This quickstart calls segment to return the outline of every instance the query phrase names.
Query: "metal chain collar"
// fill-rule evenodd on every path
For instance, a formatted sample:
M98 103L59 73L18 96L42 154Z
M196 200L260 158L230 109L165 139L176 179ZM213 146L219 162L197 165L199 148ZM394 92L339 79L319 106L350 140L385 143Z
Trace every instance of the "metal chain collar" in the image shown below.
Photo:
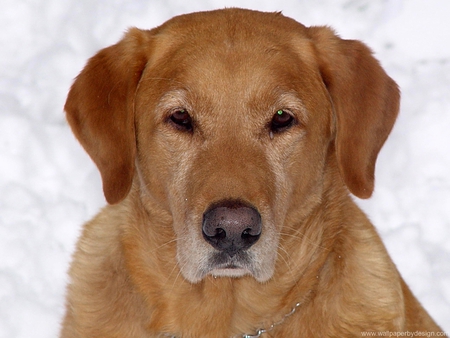
M258 338L263 334L271 331L276 327L282 324L287 318L291 316L295 313L297 308L301 305L300 301L299 303L296 303L289 313L285 314L282 319L277 322L272 323L267 329L261 329L257 330L256 334L253 335L245 334L242 335L241 338Z
M283 323L286 319L294 314L299 306L301 305L300 301L299 303L296 303L289 313L285 314L282 318L282 319L277 322L272 323L268 328L264 329L258 329L255 334L244 334L232 337L233 338L260 338L262 334L267 333L271 331L275 328ZM168 334L163 334L164 337L177 338L176 336Z

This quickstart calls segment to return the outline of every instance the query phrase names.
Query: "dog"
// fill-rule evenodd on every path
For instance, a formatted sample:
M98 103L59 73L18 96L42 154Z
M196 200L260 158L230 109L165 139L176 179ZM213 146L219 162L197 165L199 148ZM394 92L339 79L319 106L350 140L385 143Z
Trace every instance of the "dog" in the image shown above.
M72 131L100 170L107 206L85 226L71 264L65 316L60 336L64 338L161 337L193 338L264 337L360 337L374 332L441 331L412 294L393 263L373 226L351 197L369 198L373 192L375 160L394 124L399 110L399 89L362 41L340 39L329 27L307 27L279 13L268 13L232 8L178 16L151 30L130 29L121 41L95 54L72 84L64 109Z

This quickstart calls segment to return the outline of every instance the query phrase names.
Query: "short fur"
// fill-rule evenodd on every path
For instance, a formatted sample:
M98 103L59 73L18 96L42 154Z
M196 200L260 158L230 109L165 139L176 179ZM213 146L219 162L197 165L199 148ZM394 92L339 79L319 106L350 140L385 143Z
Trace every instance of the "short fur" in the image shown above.
M373 192L376 157L392 128L399 109L399 89L362 42L340 38L328 27L306 27L278 13L265 13L236 9L227 9L179 16L152 30L131 29L119 43L102 50L91 58L72 86L65 107L69 123L74 133L99 168L108 205L91 221L86 224L71 265L66 314L61 334L62 338L139 337L226 338L248 334L282 321L262 337L360 337L363 331L440 331L404 283L372 224L353 201L349 193L367 199ZM214 203L228 199L239 199L259 210L262 221L262 236L245 254L251 263L239 270L219 269L210 260L216 250L201 237L202 214ZM279 109L293 115L294 123L284 130L270 130L270 122ZM193 128L184 130L171 121L172 114L182 109L189 112ZM295 314L284 318L298 302Z

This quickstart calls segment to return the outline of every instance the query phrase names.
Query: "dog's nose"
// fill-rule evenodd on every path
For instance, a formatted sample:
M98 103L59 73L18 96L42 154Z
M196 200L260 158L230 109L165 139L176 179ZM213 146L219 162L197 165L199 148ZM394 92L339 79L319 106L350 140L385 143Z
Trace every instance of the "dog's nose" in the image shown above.
M207 242L220 251L225 252L232 258L239 251L247 249L257 242L260 237L262 229L261 221L261 217L258 211L254 208L239 201L225 201L216 204L205 212L203 219L202 230L203 236Z

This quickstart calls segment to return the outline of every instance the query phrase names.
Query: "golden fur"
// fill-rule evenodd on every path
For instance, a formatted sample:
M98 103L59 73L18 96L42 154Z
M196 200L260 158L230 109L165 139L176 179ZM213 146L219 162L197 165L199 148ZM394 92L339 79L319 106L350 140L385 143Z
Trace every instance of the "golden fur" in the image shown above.
M373 190L376 157L392 128L398 112L399 90L362 42L338 38L328 27L306 27L278 13L265 13L234 9L227 9L179 16L152 30L131 29L119 43L102 50L91 59L72 86L65 107L72 130L100 170L108 204L93 220L86 224L71 265L66 314L61 334L63 338L134 337L226 338L251 334L276 322L283 321L262 337L360 337L363 331L440 331L406 286L371 223L350 197L349 192L361 198L369 198ZM225 199L235 199L251 204L262 216L262 235L246 254L250 262L242 269L214 269L210 260L216 250L201 237L202 216L211 204ZM270 130L274 114L281 109L293 117L293 123L284 129ZM173 114L189 114L193 128L181 127L172 121ZM295 314L284 318L298 302Z

